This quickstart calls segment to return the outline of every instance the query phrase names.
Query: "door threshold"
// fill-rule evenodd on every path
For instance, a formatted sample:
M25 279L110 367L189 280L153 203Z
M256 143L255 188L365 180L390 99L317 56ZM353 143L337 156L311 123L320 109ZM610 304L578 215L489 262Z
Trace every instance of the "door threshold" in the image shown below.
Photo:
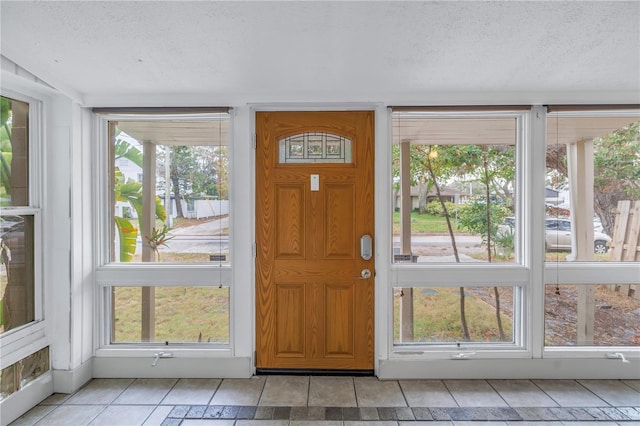
M374 376L374 370L348 370L326 369L296 369L274 368L256 368L256 375L284 375L307 376L348 376L367 377Z

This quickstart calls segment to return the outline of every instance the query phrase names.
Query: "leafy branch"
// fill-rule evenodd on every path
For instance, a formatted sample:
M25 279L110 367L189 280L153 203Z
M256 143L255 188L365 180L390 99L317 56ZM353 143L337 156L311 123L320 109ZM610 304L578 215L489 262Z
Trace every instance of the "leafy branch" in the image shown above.
M165 243L175 237L169 235L170 228L165 225L160 229L153 227L152 229L151 236L145 236L149 247L154 251L159 259L159 247L163 246L167 247L169 246Z

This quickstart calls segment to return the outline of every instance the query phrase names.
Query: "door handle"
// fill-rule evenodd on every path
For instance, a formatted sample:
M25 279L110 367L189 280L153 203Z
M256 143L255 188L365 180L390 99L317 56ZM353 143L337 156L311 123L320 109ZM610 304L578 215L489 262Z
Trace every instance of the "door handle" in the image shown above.
M372 274L370 269L366 268L362 269L360 276L354 277L354 279L367 279L371 278Z
M370 235L366 234L360 238L360 255L363 260L370 260L372 257L372 238Z

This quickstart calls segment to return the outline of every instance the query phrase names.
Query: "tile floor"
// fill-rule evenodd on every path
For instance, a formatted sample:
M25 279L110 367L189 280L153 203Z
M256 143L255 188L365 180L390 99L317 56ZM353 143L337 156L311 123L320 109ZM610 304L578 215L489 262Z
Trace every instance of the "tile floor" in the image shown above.
M191 426L221 425L310 426L403 425L549 425L640 425L640 380L396 380L382 381L371 377L262 376L245 379L94 379L73 395L54 394L17 420L11 425L59 425L63 426L106 425L123 426L132 425Z

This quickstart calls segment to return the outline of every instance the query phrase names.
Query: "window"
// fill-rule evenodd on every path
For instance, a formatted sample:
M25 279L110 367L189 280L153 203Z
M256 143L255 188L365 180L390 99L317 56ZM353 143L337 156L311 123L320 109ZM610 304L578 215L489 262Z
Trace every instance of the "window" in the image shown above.
M207 287L175 286L173 287L153 287L155 305L152 328L156 332L145 341L165 344L166 342L175 343L229 343L229 287ZM142 304L131 302L142 300L143 287L113 286L113 326L110 339L111 343L139 343L145 334L142 309Z
M640 209L640 110L552 106L547 118L546 175L547 198L546 203L545 247L547 276L545 296L545 345L549 347L636 346L640 341L640 330L636 313L640 308L639 244Z
M521 137L517 116L439 115L412 112L393 114L393 206L394 262L466 262L511 263L518 262L515 249L517 206L517 146Z
M201 113L184 112L167 114L162 111L140 114L118 114L102 111L105 132L108 136L106 146L105 190L107 194L104 234L106 242L98 274L105 315L111 319L103 328L102 346L118 344L229 344L231 254L229 247L230 210L229 203L229 116L226 110Z
M0 297L2 310L0 312L0 333L5 333L36 320L35 251L36 223L39 210L32 194L30 170L29 103L19 100L2 96L1 101L2 120L0 132L0 204L2 208L0 239Z
M524 146L526 116L524 112L497 109L493 111L418 109L396 109L391 116L393 132L392 159L393 257L393 350L400 352L421 347L425 350L449 350L514 348L523 346L522 321L522 305L528 279L524 266L526 253L520 246L522 240L520 226L522 190L521 150Z
M19 94L0 96L0 206L0 345L3 349L0 359L1 378L0 401L20 390L33 380L50 370L49 351L44 338L44 324L42 312L42 294L38 276L41 260L38 254L40 235L39 161L40 143L37 131L40 125L40 102Z
M336 135L323 133L305 133L297 135L291 136L279 140L279 163L351 163L352 159L351 145L352 141L350 139Z
M229 254L228 141L228 114L219 114L208 119L159 121L110 121L111 137L111 164L114 231L111 238L109 262L163 262L182 263L209 262L211 257L228 259ZM132 217L124 217L125 213Z

